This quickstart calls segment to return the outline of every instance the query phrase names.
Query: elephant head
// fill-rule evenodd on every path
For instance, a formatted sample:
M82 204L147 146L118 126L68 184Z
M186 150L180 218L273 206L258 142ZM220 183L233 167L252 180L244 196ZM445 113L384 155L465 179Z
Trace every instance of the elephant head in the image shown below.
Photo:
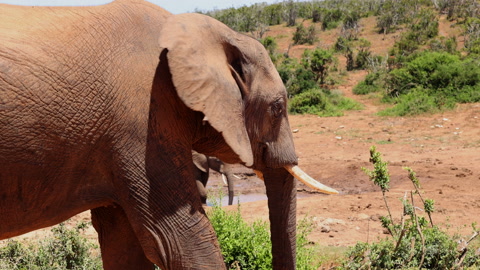
M228 188L228 205L232 205L234 196L234 177L236 177L233 172L233 168L231 164L227 164L223 162L217 158L205 155L192 150L193 162L195 166L194 171L194 175L197 185L202 203L207 205L207 191L206 187L208 182L210 170L213 170L221 174L222 179Z
M287 95L286 90L267 52L260 43L251 38L233 31L221 23L206 16L195 14L184 14L170 17L167 21L168 27L162 30L159 43L164 49L165 57L173 84L179 97L187 107L201 114L204 126L211 126L216 131L206 136L198 136L193 143L193 149L204 154L215 156L228 163L241 163L254 169L264 179L267 191L273 250L273 261L274 269L295 269L296 188L292 173L301 178L298 172L297 159L287 114ZM215 138L216 148L204 143L209 139ZM333 189L323 188L328 193L336 193Z

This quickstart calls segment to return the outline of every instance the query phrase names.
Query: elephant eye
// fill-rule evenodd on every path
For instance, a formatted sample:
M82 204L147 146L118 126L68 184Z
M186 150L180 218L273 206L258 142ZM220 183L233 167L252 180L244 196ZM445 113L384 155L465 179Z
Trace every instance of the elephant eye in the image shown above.
M276 118L278 118L282 116L284 112L284 103L282 99L279 99L272 103L271 108L273 115Z

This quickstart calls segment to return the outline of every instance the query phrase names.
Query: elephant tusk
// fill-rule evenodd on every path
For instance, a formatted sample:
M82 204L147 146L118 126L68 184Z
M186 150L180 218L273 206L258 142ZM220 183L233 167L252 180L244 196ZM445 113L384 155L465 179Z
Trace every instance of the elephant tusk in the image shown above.
M292 175L303 183L311 188L323 193L328 194L337 194L340 193L336 190L332 188L326 186L320 183L311 177L298 167L299 166L293 165L286 165L284 168Z
M260 180L264 181L263 173L261 171L255 170L254 171L255 173Z
M226 175L222 173L221 176L222 174L222 179L225 185L228 185L226 176L224 176Z

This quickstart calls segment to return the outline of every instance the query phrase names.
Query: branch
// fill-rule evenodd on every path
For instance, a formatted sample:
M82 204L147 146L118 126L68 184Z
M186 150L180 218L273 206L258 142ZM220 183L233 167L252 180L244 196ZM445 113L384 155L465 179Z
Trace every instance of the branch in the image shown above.
M417 230L419 233L422 243L422 254L421 259L419 265L419 269L422 269L423 261L424 263L426 249L425 246L425 240L421 229L418 220L418 216L416 215L414 201L413 196L413 192L411 192L411 199L412 203L413 213L415 220Z
M462 248L460 258L459 256L459 261L455 266L456 269L460 269L462 264L463 264L464 259L466 256L468 249L468 244L479 235L479 231L475 231L473 235L472 235L468 241L466 241L465 246Z

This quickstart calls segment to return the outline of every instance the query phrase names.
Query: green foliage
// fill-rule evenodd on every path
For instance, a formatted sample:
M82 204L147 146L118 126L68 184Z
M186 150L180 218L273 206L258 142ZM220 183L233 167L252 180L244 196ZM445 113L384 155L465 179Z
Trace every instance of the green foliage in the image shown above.
M394 44L394 48L390 50L389 54L393 57L390 64L395 65L402 64L405 58L417 51L421 45L426 44L428 40L432 39L438 35L438 17L434 10L427 8L420 8L419 11L414 14L409 22L408 27L409 30L403 33L398 41Z
M313 219L307 216L299 221L298 220L297 229L296 247L297 265L296 270L315 270L319 268L322 262L322 258L319 254L319 250L318 246L313 244L309 241L308 237L315 227L315 223Z
M212 224L216 232L224 258L226 264L230 269L237 265L244 269L271 269L271 262L272 258L271 251L271 243L268 228L265 222L258 221L252 224L251 226L243 221L239 209L235 212L229 213L224 211L219 207L214 207L209 216Z
M328 101L325 92L317 88L313 88L303 92L295 96L290 100L289 105L289 112L295 114L320 114L323 112L331 110L331 106Z
M278 45L274 37L266 37L260 41L265 48L268 52L271 59L273 63L275 63L279 60L280 56L277 52Z
M409 7L405 1L387 0L379 7L377 19L377 26L379 29L379 33L387 34L396 31L400 24L405 23L408 19L408 15Z
M371 58L371 54L370 49L371 43L367 40L362 38L358 39L350 39L340 36L334 45L334 50L337 52L341 52L346 57L347 61L346 70L350 71L354 69L366 69L369 64L369 58Z
M339 24L343 17L343 12L339 9L324 9L320 10L322 25L322 30L328 30L336 28Z
M448 38L443 37L439 37L431 40L429 43L429 47L431 51L442 52L446 52L452 54L458 54L457 47L457 41L455 36Z
M354 89L354 93L363 94L385 89L383 101L392 103L396 105L379 113L380 115L397 116L415 115L425 113L432 113L454 108L457 103L471 103L480 101L480 60L474 57L462 59L458 54L452 54L441 51L424 51L424 52L412 54L404 60L403 66L386 73L382 70L367 75L366 79L357 85Z
M443 97L429 95L424 89L420 88L408 92L408 93L397 98L393 99L396 103L394 107L388 108L378 113L379 115L384 116L411 116L428 113L435 113L447 109L451 109L455 107L455 103L448 99L442 98Z
M317 39L316 34L316 30L314 25L312 25L307 28L304 27L303 24L298 24L296 28L296 30L293 36L294 45L295 44L308 44L312 45Z
M316 76L316 80L322 85L324 84L330 67L334 62L334 58L333 54L330 50L326 50L318 48L314 50L305 50L302 56L302 63L305 68L313 72Z
M480 55L480 19L478 18L468 18L465 23L464 26L465 31L464 29L465 49L466 47L468 53Z
M432 52L424 52L413 57L407 62L403 68L397 69L389 73L387 82L388 96L395 97L406 94L415 90L419 93L424 92L433 98L438 102L442 99L452 99L453 102L475 102L480 101L478 91L480 88L480 74L479 61L474 59L461 60L459 56L446 53Z
M382 73L380 72L374 72L367 74L367 75L363 81L362 81L357 85L352 90L354 94L359 95L365 95L371 93L377 92L381 90L381 79Z
M293 114L313 114L321 116L342 116L344 110L358 110L363 109L361 105L353 100L336 93L333 93L328 90L324 90L316 88L312 88L297 95L290 99L289 108L289 112Z
M246 223L241 216L239 207L236 211L226 211L218 204L214 204L211 210L207 213L217 235L225 262L228 269L272 269L272 260L270 235L268 223L263 221L256 221L251 224ZM317 251L317 247L311 245L307 238L312 230L314 225L311 219L305 218L298 223L297 230L297 269L312 270L317 269L320 265L319 257Z
M309 50L304 51L301 61L301 65L296 59L286 58L277 68L277 69L287 89L289 97L291 97L312 88L318 88L318 83L324 84L328 75L328 71L334 63L335 60L331 51L319 49Z
M382 226L388 230L392 237L380 240L373 243L358 243L348 251L347 258L339 268L344 270L357 269L410 269L414 268L421 269L462 269L462 267L480 267L480 258L474 254L473 249L463 248L458 252L458 246L456 241L446 233L432 223L431 213L435 210L433 200L424 200L421 194L419 181L414 171L409 168L405 168L408 172L408 176L416 191L406 192L402 200L403 204L403 212L399 225L393 222L384 192L388 190L388 174L387 163L381 160L381 155L373 146L370 150L371 161L374 165L373 171L363 169L375 184L381 187L384 200L389 216L380 218ZM419 197L431 222L424 217L417 214L417 207L414 202L415 194ZM467 247L469 242L478 235L478 230L473 226L475 235L465 242Z
M308 89L317 87L316 76L314 72L300 64L296 59L286 58L277 68L280 76L287 89L288 96L292 97Z
M383 193L389 191L389 187L390 179L388 168L388 163L383 161L381 157L381 153L377 151L375 146L372 146L370 150L370 161L374 166L374 170L369 170L363 167L362 169L369 177L372 182L376 185L380 187Z
M45 239L36 244L31 244L26 246L17 241L9 241L6 246L0 248L0 269L9 270L55 270L74 269L78 270L85 269L101 269L102 267L100 256L93 256L90 250L96 247L80 234L87 227L87 223L79 223L75 228L69 229L62 223L57 226L52 228L53 237Z

